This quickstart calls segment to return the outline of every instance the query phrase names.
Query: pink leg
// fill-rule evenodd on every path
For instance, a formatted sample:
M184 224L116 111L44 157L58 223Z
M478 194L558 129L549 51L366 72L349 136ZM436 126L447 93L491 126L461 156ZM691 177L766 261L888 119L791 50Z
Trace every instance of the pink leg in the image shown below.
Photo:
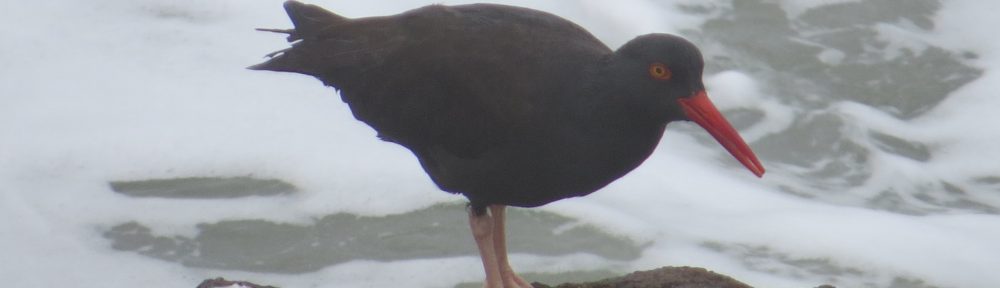
M489 288L529 288L534 287L515 274L508 262L505 234L505 205L491 205L488 212L478 216L471 208L469 212L470 227L478 247L486 275L484 287Z
M532 288L533 286L515 273L508 262L506 242L505 231L505 205L492 205L489 206L493 219L493 247L497 262L504 286L509 287Z
M473 209L469 209L469 218L470 228L476 242L482 261L486 276L484 287L489 288L503 288L502 278L494 249L493 236L493 219L487 212L482 215L476 215Z

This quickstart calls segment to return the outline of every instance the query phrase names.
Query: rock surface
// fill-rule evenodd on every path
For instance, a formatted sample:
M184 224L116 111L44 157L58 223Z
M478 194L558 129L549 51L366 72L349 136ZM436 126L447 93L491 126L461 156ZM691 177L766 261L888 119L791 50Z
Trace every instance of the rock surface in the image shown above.
M727 276L710 271L703 268L691 267L664 267L656 269L634 272L624 276L584 283L566 283L555 286L550 286L540 283L531 283L536 288L752 288L752 287ZM240 285L235 287L262 288L278 288L273 286L264 286L244 281L228 281L222 278L207 279L196 288L207 288L234 287L231 285ZM816 288L836 288L827 284Z
M753 288L728 276L715 273L702 268L688 267L663 267L657 269L636 272L623 276L585 283L566 283L554 287L539 283L531 283L536 288L634 288Z

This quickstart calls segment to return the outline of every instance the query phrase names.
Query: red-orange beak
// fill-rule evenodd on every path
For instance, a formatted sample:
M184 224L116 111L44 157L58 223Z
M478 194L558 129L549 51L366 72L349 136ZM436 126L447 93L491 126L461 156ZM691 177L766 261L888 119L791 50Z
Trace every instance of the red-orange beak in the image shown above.
M727 120L721 114L707 96L706 91L700 91L688 98L682 98L678 100L688 118L698 124L710 133L728 152L759 178L765 173L765 170L753 152Z

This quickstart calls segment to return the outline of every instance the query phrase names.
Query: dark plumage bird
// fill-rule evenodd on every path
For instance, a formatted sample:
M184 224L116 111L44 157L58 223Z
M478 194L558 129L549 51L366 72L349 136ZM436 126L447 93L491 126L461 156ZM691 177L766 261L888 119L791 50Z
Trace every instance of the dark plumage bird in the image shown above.
M765 171L751 150L707 98L702 80L703 60L698 48L684 39L670 34L651 34L637 37L614 52L579 25L548 13L518 7L483 4L455 6L432 5L392 16L348 19L313 5L291 1L284 3L295 29L260 29L287 34L292 47L269 55L269 60L250 69L301 73L315 77L338 90L357 118L375 129L381 139L410 148L430 177L442 190L465 195L470 200L470 224L484 263L488 287L528 286L508 266L503 224L504 206L534 207L564 198L588 195L633 170L653 152L669 121L692 120L708 130L735 158L759 177Z

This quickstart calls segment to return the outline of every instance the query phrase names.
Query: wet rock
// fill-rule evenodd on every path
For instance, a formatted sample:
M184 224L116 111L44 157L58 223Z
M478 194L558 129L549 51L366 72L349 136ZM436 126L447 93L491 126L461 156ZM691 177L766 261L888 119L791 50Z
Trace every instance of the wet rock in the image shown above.
M531 285L536 288L753 288L728 276L716 273L703 268L693 267L663 267L646 271L637 271L621 277L614 277L587 283L566 283L553 286L535 282ZM236 287L259 288L279 288L272 286L263 286L243 281L229 281L222 278L206 280L196 288ZM815 288L836 288L830 285L822 285Z
M752 287L727 276L709 271L703 268L689 267L664 267L656 269L634 272L625 276L612 278L586 283L568 283L555 286L549 286L539 283L531 284L536 288L660 288L750 288Z

